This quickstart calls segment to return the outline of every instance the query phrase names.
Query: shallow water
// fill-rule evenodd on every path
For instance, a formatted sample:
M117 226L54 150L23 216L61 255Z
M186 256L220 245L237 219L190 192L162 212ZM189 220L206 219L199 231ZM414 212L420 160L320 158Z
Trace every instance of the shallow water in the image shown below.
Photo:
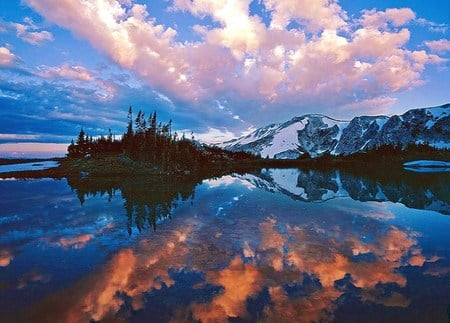
M0 173L12 172L23 171L30 171L43 170L51 168L58 167L59 163L56 161L43 161L41 162L24 163L14 164L0 165Z
M132 322L184 322L188 321L293 322L327 321L346 322L447 322L450 300L450 209L448 177L403 174L393 181L357 177L336 171L320 172L291 169L270 169L250 174L235 174L199 182L163 183L149 179L122 178L99 180L80 179L60 180L0 181L0 321L81 322L117 319Z

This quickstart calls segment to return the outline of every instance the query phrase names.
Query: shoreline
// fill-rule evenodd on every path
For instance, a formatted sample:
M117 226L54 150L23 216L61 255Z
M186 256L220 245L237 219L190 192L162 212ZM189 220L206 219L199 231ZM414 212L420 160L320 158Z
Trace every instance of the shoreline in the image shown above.
M277 159L238 160L227 163L223 162L211 165L199 165L194 169L176 169L162 170L156 166L134 161L124 155L107 155L101 157L77 159L61 158L54 158L36 161L36 159L21 159L21 163L51 161L56 161L61 164L57 167L40 170L16 171L0 173L0 179L29 179L52 178L57 179L78 177L84 178L118 177L122 176L133 177L165 178L175 180L204 177L215 177L227 174L257 171L266 168L295 168L317 170L330 170L337 169L363 175L371 174L383 177L393 172L404 170L403 163L425 158L422 156L378 156L378 159L368 155L348 156L329 156L307 159L289 160ZM437 156L428 156L435 161ZM444 155L440 160L447 159Z

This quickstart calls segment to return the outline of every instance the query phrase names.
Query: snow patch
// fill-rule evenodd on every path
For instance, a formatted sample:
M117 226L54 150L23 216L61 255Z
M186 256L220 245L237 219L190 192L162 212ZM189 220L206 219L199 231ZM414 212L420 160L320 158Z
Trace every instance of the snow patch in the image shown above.
M403 164L403 166L408 167L450 167L450 162L448 161L425 160L417 160L415 161L407 162Z
M422 173L445 172L450 172L450 162L446 161L424 160L416 160L418 161L414 161L408 162L403 164L404 169L409 171Z
M430 116L432 116L435 121L439 120L445 117L450 115L450 108L446 107L436 107L432 108L429 108L425 109L426 114Z
M264 157L268 156L272 158L277 154L289 150L296 150L298 147L298 131L302 130L306 127L306 123L303 119L301 121L294 123L275 134L272 143L266 147L262 150L261 155Z
M378 131L380 131L382 129L389 119L390 118L386 117L384 118L379 118L375 119L375 121L377 124L379 128Z

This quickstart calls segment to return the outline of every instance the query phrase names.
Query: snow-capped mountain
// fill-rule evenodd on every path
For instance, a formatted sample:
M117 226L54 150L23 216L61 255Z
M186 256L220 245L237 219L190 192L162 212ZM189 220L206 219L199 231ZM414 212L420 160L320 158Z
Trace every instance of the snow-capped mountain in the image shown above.
M366 149L374 148L386 144L400 144L404 146L410 143L427 143L433 146L450 148L450 103L444 106L410 110L400 116L396 115L390 117L384 116L366 116L356 117L349 121L338 120L322 115L312 114L294 118L284 123L274 124L258 129L246 136L228 141L218 145L222 148L234 151L246 151L266 157L282 159L294 159L306 152L314 157L324 153L339 154L350 154Z

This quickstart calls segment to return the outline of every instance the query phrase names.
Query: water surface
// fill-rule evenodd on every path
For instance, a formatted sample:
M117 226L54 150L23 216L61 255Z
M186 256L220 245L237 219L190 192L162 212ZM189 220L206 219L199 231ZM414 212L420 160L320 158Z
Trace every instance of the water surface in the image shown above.
M234 174L208 180L165 183L149 179L126 178L13 181L0 181L0 321L77 322L118 320L123 321L182 322L191 321L214 322L308 322L312 321L337 322L447 322L450 300L450 224L449 177L405 173L390 179L359 177L336 171L321 172L292 169L267 169L250 174Z
M59 163L60 162L54 161L40 161L42 162L20 163L16 164L12 164L0 165L0 173L12 172L23 171L31 171L44 170L46 169L58 167Z

